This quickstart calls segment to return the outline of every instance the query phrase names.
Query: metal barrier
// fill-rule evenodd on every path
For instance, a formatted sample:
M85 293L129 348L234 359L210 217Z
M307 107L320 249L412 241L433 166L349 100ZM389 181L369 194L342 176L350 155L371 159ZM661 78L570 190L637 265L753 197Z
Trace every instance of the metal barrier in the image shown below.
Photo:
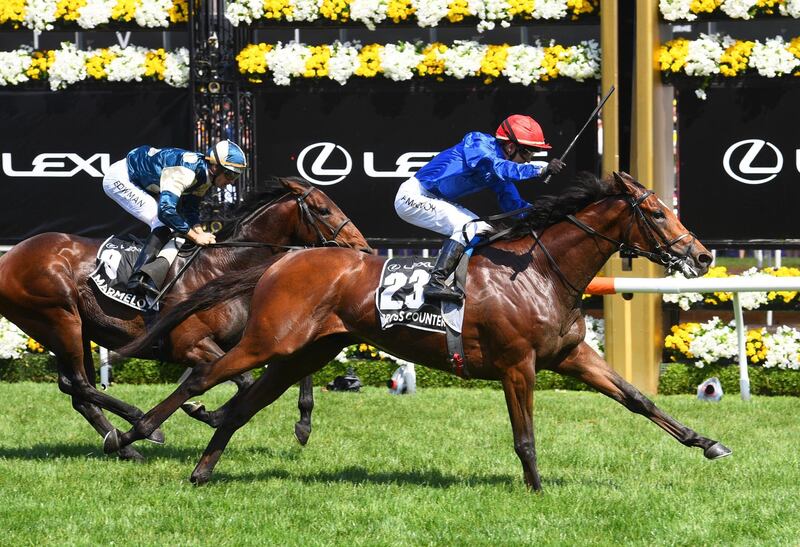
M740 374L740 386L742 400L750 400L750 384L747 366L745 331L742 308L739 296L740 292L755 292L788 290L800 291L800 277L748 278L707 278L687 279L665 278L620 278L598 277L593 279L587 288L585 293L596 295L635 293L702 293L722 291L733 293L733 304L738 346L738 359Z

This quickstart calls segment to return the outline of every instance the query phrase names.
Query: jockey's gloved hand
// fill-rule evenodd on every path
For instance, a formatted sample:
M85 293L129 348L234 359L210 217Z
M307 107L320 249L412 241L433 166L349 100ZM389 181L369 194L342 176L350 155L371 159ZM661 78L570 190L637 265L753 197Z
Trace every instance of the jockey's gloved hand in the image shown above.
M555 158L549 162L543 171L541 176L546 176L559 173L565 166L566 164L559 159Z

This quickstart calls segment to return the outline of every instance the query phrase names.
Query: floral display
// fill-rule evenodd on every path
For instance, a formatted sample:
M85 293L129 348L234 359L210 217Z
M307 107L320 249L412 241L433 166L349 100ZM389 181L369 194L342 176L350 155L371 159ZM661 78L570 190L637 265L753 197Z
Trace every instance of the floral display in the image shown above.
M150 80L163 81L173 87L188 87L189 71L189 52L184 48L169 52L162 49L152 50L136 46L121 47L115 46L91 50L78 50L74 44L64 42L59 50L37 51L25 47L12 51L0 52L0 86L18 85L30 81L47 81L52 90L62 89L79 82L97 80L126 82Z
M234 26L262 21L311 22L318 20L336 22L357 21L373 31L378 24L392 22L396 23L414 20L421 27L434 27L443 22L458 23L473 18L479 31L490 30L498 24L504 27L510 26L512 20L553 20L566 19L575 20L585 15L598 15L600 0L228 0L225 15Z
M774 307L794 309L800 308L800 299L797 291L769 291L767 292L739 292L739 299L743 309L752 310L768 307ZM730 307L730 303L733 299L733 292L715 292L706 294L694 293L664 294L662 297L664 302L675 304L687 311L694 307ZM741 276L754 278L800 276L800 269L792 267L770 268L759 269L751 268L743 272ZM704 277L711 278L724 278L731 277L725 267L712 267ZM681 273L675 273L670 277L679 278L685 278Z
M24 27L39 31L52 30L57 25L65 23L76 24L83 29L92 29L100 25L118 23L132 23L145 28L163 28L175 23L183 23L188 21L188 0L3 0L0 4L0 25L8 25L14 28Z
M705 90L712 77L720 76L726 78L741 76L745 74L755 74L768 78L787 76L800 76L800 37L796 37L788 42L780 36L762 41L736 40L727 35L717 34L701 34L699 38L694 40L680 38L667 42L660 47L658 54L658 62L663 75L681 75L704 78L704 83L695 93L702 99L706 98Z
M738 341L734 323L724 324L717 316L704 323L682 323L671 328L671 333L665 337L664 345L672 361L689 361L701 368L707 365L718 364L730 364L738 361ZM746 335L746 353L749 364L770 368L800 370L800 331L788 326L779 326L772 333L765 328L749 330Z
M600 50L596 41L585 41L573 46L550 45L486 45L473 41L457 41L450 45L439 43L428 44L405 42L362 45L356 42L337 42L330 45L312 46L297 43L255 44L247 46L237 56L238 70L252 82L261 83L267 75L277 85L289 85L293 78L328 78L344 86L352 77L371 78L381 76L396 81L406 81L416 77L433 77L440 82L446 77L458 79L478 77L488 84L501 75L513 83L528 85L561 77L581 81L600 78Z
M771 16L776 15L800 18L800 0L660 0L659 7L663 18L668 21L693 21L700 15L726 16L730 18L747 20L760 16Z

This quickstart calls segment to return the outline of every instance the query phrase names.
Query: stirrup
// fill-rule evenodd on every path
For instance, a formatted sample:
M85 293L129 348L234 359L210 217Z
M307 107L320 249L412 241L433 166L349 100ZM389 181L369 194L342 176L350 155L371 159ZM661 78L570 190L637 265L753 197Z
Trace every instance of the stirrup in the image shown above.
M430 302L435 300L442 301L447 301L456 303L460 303L464 297L463 293L458 289L430 283L423 288L423 296L425 300Z
M128 283L126 286L127 290L139 296L150 296L154 298L158 296L160 292L153 281L145 274L137 273L129 279Z

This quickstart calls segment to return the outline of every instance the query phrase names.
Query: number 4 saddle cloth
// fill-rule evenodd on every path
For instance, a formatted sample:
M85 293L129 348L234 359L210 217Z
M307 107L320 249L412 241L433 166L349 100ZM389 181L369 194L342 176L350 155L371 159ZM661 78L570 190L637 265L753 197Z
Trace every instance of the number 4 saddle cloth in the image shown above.
M429 278L437 258L433 257L408 256L388 259L384 264L381 274L380 283L375 292L377 313L382 330L399 325L417 329L443 333L447 332L448 327L455 332L461 332L464 311L463 302L457 304L449 302L424 302L423 289ZM458 268L465 276L467 259L466 254ZM447 282L452 282L452 276Z

